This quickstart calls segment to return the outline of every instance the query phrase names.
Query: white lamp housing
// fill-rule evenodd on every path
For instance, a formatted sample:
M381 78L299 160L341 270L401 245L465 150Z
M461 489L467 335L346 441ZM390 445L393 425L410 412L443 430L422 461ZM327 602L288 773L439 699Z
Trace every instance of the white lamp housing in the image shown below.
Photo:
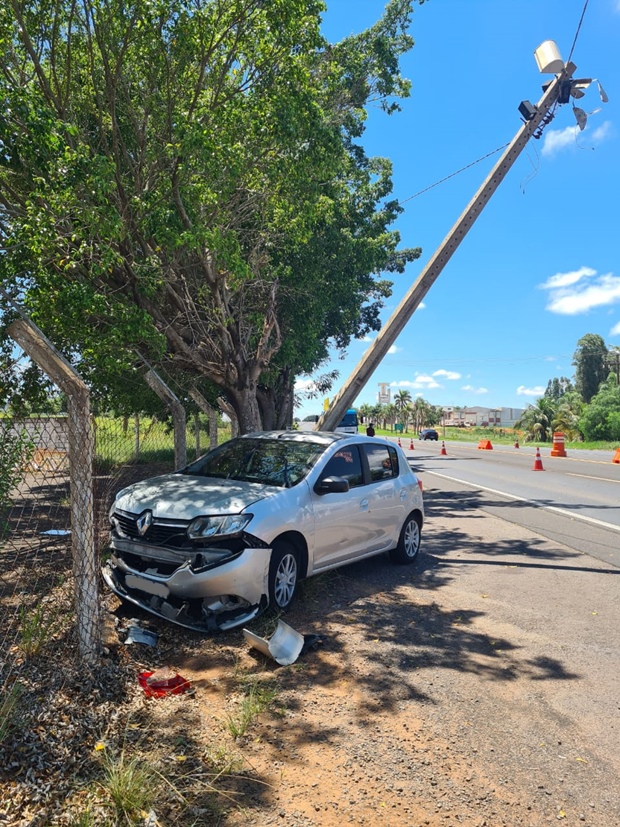
M556 74L561 72L564 68L564 63L561 58L559 50L556 43L550 39L540 44L540 46L535 50L534 55L540 72L544 74Z

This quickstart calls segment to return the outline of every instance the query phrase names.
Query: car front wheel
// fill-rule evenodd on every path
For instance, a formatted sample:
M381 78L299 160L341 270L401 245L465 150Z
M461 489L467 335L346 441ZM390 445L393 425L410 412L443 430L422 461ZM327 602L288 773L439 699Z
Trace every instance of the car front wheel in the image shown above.
M420 549L421 535L420 520L415 514L411 513L407 518L401 530L397 547L390 552L390 556L393 562L400 564L408 564L413 562L416 558Z
M289 607L294 597L299 577L299 565L297 553L293 545L287 542L274 543L271 556L269 572L269 601L271 606L283 610Z

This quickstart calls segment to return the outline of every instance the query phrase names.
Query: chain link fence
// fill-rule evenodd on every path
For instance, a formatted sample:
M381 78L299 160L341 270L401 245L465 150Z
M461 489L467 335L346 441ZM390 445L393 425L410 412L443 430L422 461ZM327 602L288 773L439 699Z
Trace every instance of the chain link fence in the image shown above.
M50 406L61 409L56 413L32 415L21 419L11 415L11 399L0 416L0 745L23 687L36 692L33 680L46 684L45 668L72 671L80 664L96 669L102 650L101 625L103 608L110 599L102 584L101 565L108 546L108 511L116 493L131 482L174 470L230 436L231 428L197 395L204 412L191 402L189 414L160 375L158 379L177 400L171 407L166 396L153 394L148 414L119 415L91 408L90 396L80 379L69 374L65 362L60 373L63 385L50 394ZM21 343L28 345L30 357L35 350L23 330L12 332L16 339L15 365L28 361ZM147 385L147 369L126 379L135 384L136 399ZM52 380L58 375L57 365L47 365Z

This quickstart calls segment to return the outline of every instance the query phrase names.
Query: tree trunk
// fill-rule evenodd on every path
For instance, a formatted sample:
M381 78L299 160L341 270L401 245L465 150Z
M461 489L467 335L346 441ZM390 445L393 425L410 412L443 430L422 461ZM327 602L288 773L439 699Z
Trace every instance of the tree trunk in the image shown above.
M275 393L273 388L259 388L257 392L257 398L260 411L262 426L263 430L272 430L276 428L276 416Z
M255 383L251 383L250 385L238 390L231 391L231 402L236 414L240 434L244 434L250 432L263 430L263 425L257 395Z

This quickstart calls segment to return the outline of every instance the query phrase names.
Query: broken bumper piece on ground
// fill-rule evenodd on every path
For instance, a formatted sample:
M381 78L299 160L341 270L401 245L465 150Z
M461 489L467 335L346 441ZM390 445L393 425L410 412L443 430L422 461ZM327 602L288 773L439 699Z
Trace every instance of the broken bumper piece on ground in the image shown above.
M304 637L283 621L279 620L276 630L268 640L260 637L244 627L243 634L250 645L266 656L271 658L281 665L290 665L296 661L304 646Z

